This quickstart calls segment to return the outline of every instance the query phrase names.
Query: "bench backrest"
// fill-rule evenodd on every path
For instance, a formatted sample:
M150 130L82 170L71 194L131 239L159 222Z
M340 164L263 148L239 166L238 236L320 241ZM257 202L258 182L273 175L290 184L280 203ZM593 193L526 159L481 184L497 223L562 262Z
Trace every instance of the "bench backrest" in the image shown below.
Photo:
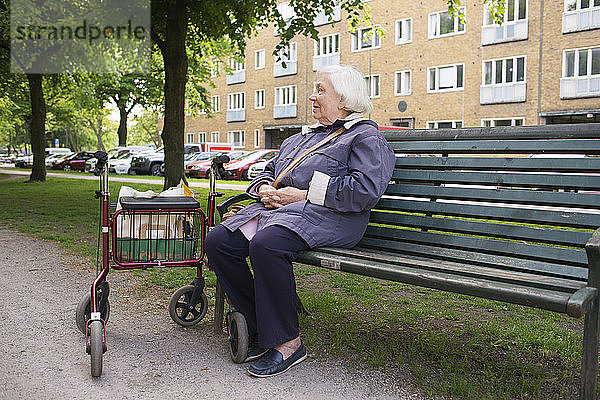
M588 277L588 262L584 247L594 231L600 226L600 124L564 126L459 129L455 130L402 130L384 133L398 157L392 180L384 196L372 212L370 225L359 247L450 261L466 262L496 269L525 272L584 282Z

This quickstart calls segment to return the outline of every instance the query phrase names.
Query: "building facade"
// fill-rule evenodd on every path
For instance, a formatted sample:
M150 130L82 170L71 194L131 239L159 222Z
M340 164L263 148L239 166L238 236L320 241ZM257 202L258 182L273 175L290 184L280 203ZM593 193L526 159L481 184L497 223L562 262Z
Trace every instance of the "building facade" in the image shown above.
M302 125L313 123L308 98L313 91L316 69L322 65L341 63L357 66L365 76L375 108L370 117L379 124L423 128L523 125L600 122L600 0L557 0L553 1L507 0L503 25L494 25L482 1L464 1L465 23L448 14L446 1L369 0L372 25L359 27L357 32L349 32L344 13L337 9L331 22L320 15L316 22L320 40L298 36L292 42L282 64L272 54L280 38L272 26L262 29L247 41L244 62L228 60L232 73L226 74L222 63L215 63L214 88L212 92L213 118L203 115L186 118L186 142L233 142L238 149L277 148L283 139L300 130ZM280 3L281 14L293 18L287 3Z

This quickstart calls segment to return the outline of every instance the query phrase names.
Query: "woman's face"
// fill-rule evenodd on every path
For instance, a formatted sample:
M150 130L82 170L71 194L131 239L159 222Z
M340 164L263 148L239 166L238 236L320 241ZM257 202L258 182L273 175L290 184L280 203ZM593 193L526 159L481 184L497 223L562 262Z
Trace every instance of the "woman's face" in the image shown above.
M344 110L345 105L340 95L336 93L332 84L329 78L326 74L319 75L315 84L315 92L308 98L312 103L312 116L323 125L330 125L338 119L344 118L350 114L348 111Z

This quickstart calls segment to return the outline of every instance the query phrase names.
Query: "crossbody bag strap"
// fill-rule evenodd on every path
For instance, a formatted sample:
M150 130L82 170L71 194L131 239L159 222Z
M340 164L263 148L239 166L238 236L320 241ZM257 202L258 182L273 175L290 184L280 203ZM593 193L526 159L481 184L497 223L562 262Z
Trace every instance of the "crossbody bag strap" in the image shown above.
M308 149L301 154L295 159L281 172L277 176L272 184L272 186L276 188L280 180L289 172L300 163L306 159L313 151L325 144L343 132L344 128L343 126L337 130L326 137L319 142Z

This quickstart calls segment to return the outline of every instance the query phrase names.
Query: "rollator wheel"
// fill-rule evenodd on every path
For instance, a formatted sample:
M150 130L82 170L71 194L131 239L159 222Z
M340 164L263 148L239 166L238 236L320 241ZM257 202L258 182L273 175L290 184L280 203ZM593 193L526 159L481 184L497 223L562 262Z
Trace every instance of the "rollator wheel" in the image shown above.
M77 306L76 313L76 323L78 328L81 332L85 334L87 321L91 318L91 294L88 292L80 301ZM109 318L110 312L110 305L107 297L105 302L100 307L101 319L107 322Z
M90 345L91 367L91 374L93 377L97 377L101 376L102 372L102 360L105 347L104 344L104 324L100 321L97 320L90 323Z
M236 363L242 363L246 358L248 352L249 340L247 324L244 315L239 312L235 311L230 314L228 319L229 327L229 337L230 353L232 360Z
M197 304L191 304L192 297L194 289L194 285L187 285L177 290L171 297L169 303L169 313L174 322L182 326L192 326L202 320L206 313L208 308L208 299L204 292L202 292Z

